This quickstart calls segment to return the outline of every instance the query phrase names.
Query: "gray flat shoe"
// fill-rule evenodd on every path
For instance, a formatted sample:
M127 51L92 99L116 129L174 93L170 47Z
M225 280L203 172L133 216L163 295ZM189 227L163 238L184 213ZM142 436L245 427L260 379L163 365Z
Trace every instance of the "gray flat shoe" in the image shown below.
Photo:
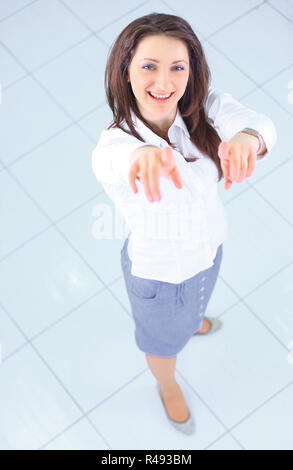
M194 335L205 335L216 332L217 331L221 328L222 324L222 322L220 319L212 317L206 317L208 316L204 317L208 320L211 325L211 326L207 332L205 333L194 333Z
M163 401L158 382L156 384L158 392L162 402L166 415L169 421L177 430L186 434L191 434L194 432L195 428L193 420L189 409L188 410L189 414L188 418L184 421L182 422L178 422L171 419L168 414Z

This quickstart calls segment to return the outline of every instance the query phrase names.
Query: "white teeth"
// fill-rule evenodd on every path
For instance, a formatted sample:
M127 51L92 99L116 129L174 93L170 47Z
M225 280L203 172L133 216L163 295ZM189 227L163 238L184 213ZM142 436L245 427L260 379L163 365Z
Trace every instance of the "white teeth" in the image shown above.
M168 95L158 95L151 92L149 92L151 95L157 98L166 98L170 97L172 93L171 93Z

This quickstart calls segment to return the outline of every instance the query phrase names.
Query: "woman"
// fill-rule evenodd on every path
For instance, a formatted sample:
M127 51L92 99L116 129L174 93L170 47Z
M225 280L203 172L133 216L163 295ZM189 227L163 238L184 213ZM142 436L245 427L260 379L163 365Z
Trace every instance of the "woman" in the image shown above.
M217 193L217 183L224 176L226 190L235 181L240 182L254 171L256 160L268 155L276 141L275 127L268 117L246 108L227 93L218 93L210 88L210 73L201 44L190 25L182 18L172 15L154 13L136 19L121 32L113 46L106 65L105 78L107 99L113 113L113 122L101 135L92 157L92 165L96 176L129 225L130 234L121 251L121 265L135 323L135 337L137 345L146 355L147 362L158 383L158 389L169 420L177 429L185 433L194 432L194 422L174 376L176 356L193 335L216 330L221 324L214 319L202 318L218 277L222 256L222 244L227 236L226 214ZM230 140L222 143L216 129Z

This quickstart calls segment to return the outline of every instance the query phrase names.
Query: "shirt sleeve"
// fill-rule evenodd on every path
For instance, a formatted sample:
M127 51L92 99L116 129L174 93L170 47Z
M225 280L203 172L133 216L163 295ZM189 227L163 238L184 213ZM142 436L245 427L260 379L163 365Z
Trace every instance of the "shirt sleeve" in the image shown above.
M214 88L210 88L206 102L206 109L207 117L214 127L218 131L228 140L232 138L237 133L247 127L257 130L263 138L266 145L267 151L262 155L257 155L257 160L260 160L269 155L277 140L277 133L274 124L270 118L264 114L255 111L245 106L238 101L229 93L216 90Z
M128 134L120 129L111 129L109 130L103 130L101 134L98 142L92 153L91 164L92 162L92 168L98 181L115 185L120 183L123 181L129 184L128 178L130 167L130 160L133 152L138 148L151 144L141 141L135 137Z

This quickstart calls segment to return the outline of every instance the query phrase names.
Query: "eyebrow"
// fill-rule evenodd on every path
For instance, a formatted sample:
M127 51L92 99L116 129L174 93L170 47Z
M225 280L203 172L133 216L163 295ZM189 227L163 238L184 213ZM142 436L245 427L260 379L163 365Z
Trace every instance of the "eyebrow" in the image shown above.
M159 63L159 61L155 59L149 58L145 58L140 60L149 60L153 61L157 63ZM187 63L186 61L182 59L182 60L173 61L172 63L175 64L173 63L184 62L187 64Z

